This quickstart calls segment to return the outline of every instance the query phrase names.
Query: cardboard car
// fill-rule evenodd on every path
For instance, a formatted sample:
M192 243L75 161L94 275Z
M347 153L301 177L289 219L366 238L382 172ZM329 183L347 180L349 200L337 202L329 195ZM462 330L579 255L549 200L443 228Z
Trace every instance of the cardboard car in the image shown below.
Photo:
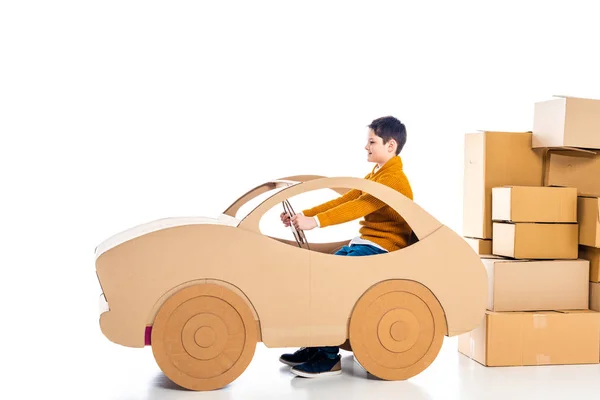
M226 386L242 374L252 360L258 341L269 347L341 346L352 351L360 364L371 374L385 380L403 380L419 374L436 359L444 338L468 332L477 327L485 315L488 289L486 271L479 257L464 239L434 218L410 199L385 185L364 179L343 177L296 176L267 182L247 192L216 218L166 218L135 227L111 237L96 248L96 272L102 289L100 323L101 332L112 342L129 347L151 346L157 364L167 377L180 386L193 390L212 390ZM329 188L341 194L350 189L366 192L386 203L402 216L413 230L413 239L406 248L388 253L359 257L335 256L334 252L350 240L330 243L308 243L303 232L296 232L294 241L263 235L258 227L261 217L272 208L283 204L284 210L293 212L289 199L301 193ZM235 218L238 210L251 199L278 188L242 219Z

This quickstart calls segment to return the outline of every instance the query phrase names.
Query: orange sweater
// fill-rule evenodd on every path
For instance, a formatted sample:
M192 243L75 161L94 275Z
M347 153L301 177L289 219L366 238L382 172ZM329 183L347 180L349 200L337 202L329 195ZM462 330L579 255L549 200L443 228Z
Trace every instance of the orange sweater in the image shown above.
M338 198L304 211L303 214L308 217L317 216L321 227L348 222L364 216L364 220L360 221L360 233L362 238L378 244L390 252L407 246L412 230L403 218L388 205L369 194L353 189ZM398 191L412 200L413 196L412 189L403 170L403 166L400 156L395 156L386 163L375 173L375 169L364 178L384 184Z

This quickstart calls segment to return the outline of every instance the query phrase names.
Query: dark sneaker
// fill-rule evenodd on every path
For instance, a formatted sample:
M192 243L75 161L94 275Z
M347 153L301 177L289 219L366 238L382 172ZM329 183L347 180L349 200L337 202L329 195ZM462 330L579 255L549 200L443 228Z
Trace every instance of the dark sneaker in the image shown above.
M283 363L293 367L307 362L311 360L318 352L318 348L314 347L304 347L291 354L283 354L279 360Z
M332 358L328 357L326 353L321 350L313 359L303 364L295 366L290 371L296 375L307 378L317 378L341 374L341 358L339 354Z

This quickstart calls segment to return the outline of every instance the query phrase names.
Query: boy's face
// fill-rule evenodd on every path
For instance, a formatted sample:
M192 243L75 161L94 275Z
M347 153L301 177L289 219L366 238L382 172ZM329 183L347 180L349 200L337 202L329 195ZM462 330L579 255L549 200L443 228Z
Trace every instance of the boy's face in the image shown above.
M382 165L394 155L395 155L394 150L393 142L391 139L388 143L384 144L382 138L376 135L372 129L368 130L367 144L365 147L368 153L368 162L374 162Z

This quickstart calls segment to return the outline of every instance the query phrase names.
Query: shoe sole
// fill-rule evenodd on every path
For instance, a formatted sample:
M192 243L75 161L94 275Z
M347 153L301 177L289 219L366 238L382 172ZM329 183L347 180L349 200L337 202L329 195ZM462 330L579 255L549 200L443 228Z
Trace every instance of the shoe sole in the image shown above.
M318 373L307 373L305 372L292 369L291 372L296 375L301 377L308 378L318 378L331 376L336 375L338 375L342 373L341 369L339 370L326 372Z
M289 366L294 367L302 364L304 363L296 363L287 361L280 358L279 360L280 362Z

